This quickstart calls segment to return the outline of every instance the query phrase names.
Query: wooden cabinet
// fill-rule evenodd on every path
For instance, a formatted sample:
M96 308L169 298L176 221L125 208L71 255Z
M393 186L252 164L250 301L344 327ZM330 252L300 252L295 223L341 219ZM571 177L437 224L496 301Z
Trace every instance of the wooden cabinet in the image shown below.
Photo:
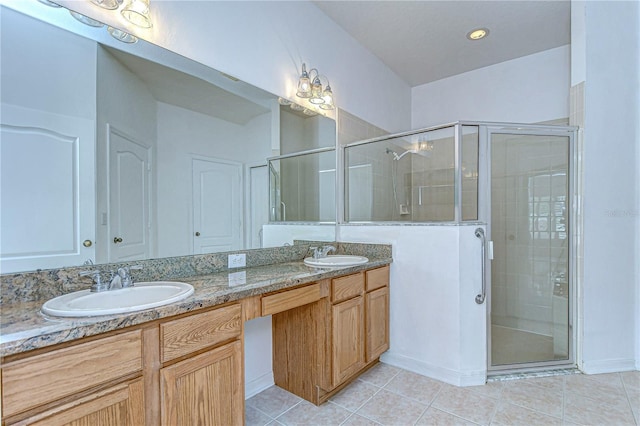
M244 387L242 369L242 346L239 340L230 343L161 369L161 392L162 396L161 415L163 425L242 425L244 421Z
M92 415L103 419L106 425L122 423L111 423L113 412L133 413L124 400L139 401L143 400L142 393L138 393L138 388L122 390L116 399L113 393L107 392L108 397L102 397L107 386L142 374L142 334L140 330L134 330L102 338L96 339L27 357L6 361L2 366L2 396L3 420L6 424L23 423L25 418L31 419L26 424L33 422L44 409L49 417L67 418L60 406L73 406L76 411ZM136 396L131 399L126 395L130 394ZM79 414L69 414L70 418ZM132 414L135 419L141 418ZM81 404L82 409L75 406ZM115 402L119 397L121 402Z
M174 319L154 322L98 338L90 338L29 354L14 356L3 360L1 376L2 406L2 423L8 425L52 425L123 426L198 424L203 425L242 425L244 421L244 397L242 340L243 326L241 304L233 304L184 316Z
M319 284L330 287L329 296L273 315L274 376L276 385L318 405L327 400L377 361L379 357L389 346L389 267L385 267L337 278ZM298 296L306 287L297 289Z
M14 423L10 421L6 424L21 425L44 426L66 425L73 426L107 425L120 426L136 426L145 425L143 379L138 379L131 382L117 385L45 411Z
M133 425L243 425L244 416L243 321L262 315L273 315L274 375L276 384L316 404L322 403L376 362L389 345L389 267L385 267L317 282L262 296L256 295L242 301L161 320L153 321L126 329L3 358L0 376L2 425Z
M236 304L166 322L160 325L161 349L161 357L164 367L160 370L161 404L161 425L242 425L244 421L244 399L243 360L241 339L243 326L241 305Z
M363 368L365 364L365 346L364 307L364 301L362 296L358 296L347 301L332 306L331 346L332 372L332 387L338 386L346 379Z

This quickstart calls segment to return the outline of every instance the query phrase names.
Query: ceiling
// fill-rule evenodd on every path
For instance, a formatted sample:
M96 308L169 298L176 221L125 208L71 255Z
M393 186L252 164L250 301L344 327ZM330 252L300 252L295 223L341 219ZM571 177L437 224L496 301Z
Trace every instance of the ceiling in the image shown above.
M500 1L420 1L354 1L314 0L315 5L376 56L412 87L516 58L568 44L570 40L570 0ZM490 30L489 36L481 40L471 41L466 38L467 32L482 26Z

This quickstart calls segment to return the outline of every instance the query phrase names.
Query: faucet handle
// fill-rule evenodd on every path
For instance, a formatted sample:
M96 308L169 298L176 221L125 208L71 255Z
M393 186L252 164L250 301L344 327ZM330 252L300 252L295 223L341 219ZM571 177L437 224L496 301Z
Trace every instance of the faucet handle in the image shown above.
M79 274L81 276L89 276L92 278L93 282L91 289L92 292L97 292L102 291L108 289L109 284L102 281L102 277L103 271L95 269L97 270L92 270L80 271Z
M134 285L134 280L130 273L133 270L139 270L143 269L142 265L132 265L134 266L129 266L118 268L117 273L120 277L122 287L129 287Z

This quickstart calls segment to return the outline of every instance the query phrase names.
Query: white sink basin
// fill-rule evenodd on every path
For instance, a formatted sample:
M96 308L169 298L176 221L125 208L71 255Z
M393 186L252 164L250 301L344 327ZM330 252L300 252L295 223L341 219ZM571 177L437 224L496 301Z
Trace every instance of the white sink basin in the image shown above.
M169 304L183 299L191 295L194 291L193 286L182 282L160 281L156 282L136 282L133 287L121 289L96 292L85 290L67 294L54 298L44 303L42 307L42 312L48 315L66 317L76 317L93 316L133 312Z
M325 257L315 259L310 257L304 259L304 263L309 266L330 268L337 267L342 267L353 266L363 264L368 262L369 260L367 257L351 255L330 255Z

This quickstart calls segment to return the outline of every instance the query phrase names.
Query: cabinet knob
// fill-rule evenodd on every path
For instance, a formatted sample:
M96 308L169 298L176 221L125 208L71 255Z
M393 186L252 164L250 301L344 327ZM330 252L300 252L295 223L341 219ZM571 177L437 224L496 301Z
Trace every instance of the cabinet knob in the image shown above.
M116 243L121 243L123 241L122 238L118 237L116 237L113 239L114 243L118 244Z
M198 237L201 235L200 232L195 232L195 236Z
M91 247L93 243L92 242L92 241L87 239L83 241L83 246L89 248L87 247Z

